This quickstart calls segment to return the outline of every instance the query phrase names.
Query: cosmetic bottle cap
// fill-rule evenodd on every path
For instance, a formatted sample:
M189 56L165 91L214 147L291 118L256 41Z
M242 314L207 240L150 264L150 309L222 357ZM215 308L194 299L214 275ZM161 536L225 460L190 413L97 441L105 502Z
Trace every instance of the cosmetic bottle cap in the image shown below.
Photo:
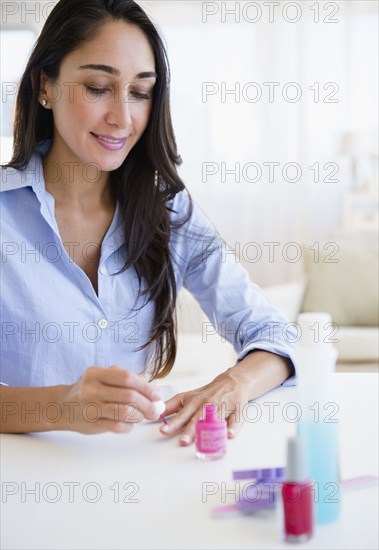
M219 420L217 414L217 404L213 403L207 403L204 408L205 412L205 422L210 423L214 423L219 422Z
M306 458L304 440L299 436L294 437L289 437L287 444L287 466L286 475L287 481L292 482L303 482L308 480L308 474L306 464Z

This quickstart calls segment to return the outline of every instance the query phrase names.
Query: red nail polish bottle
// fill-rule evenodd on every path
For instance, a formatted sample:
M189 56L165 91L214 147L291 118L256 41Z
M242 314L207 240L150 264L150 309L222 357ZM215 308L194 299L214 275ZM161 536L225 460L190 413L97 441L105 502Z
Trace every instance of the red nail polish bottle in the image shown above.
M303 542L307 540L312 536L314 520L313 499L313 482L307 479L304 442L298 435L297 437L289 438L287 450L287 465L286 476L287 480L283 483L282 492L284 519L285 540L289 542Z

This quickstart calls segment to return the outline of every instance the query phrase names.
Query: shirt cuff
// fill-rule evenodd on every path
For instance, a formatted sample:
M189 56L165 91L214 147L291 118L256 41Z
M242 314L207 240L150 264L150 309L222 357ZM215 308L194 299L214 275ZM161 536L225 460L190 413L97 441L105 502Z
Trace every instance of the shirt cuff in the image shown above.
M271 348L263 343L257 345L257 343L251 343L242 350L237 357L237 363L243 360L251 351L255 350L261 350L276 354L290 359L294 370L294 374L285 380L280 386L295 386L297 383L297 379L296 374L294 357L290 353L275 351Z

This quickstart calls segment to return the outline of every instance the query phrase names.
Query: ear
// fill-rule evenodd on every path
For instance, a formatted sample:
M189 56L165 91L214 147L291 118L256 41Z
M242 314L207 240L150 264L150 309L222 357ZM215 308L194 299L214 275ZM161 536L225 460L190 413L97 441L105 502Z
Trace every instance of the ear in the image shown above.
M41 68L40 72L39 85L39 91L38 100L40 103L44 99L48 101L49 100L48 91L49 83L49 79L45 72ZM49 105L46 105L45 108L50 108Z

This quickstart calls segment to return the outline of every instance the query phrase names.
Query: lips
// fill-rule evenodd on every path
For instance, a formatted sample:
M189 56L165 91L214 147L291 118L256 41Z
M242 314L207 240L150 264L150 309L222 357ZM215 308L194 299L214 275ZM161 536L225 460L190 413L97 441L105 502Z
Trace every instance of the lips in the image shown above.
M112 136L106 135L96 134L92 132L90 133L99 139L108 143L116 144L120 144L126 141L127 138L126 137L118 138Z
M120 138L113 136L107 135L97 134L90 132L99 145L106 149L110 151L117 151L123 148L128 138L126 137L120 137Z

